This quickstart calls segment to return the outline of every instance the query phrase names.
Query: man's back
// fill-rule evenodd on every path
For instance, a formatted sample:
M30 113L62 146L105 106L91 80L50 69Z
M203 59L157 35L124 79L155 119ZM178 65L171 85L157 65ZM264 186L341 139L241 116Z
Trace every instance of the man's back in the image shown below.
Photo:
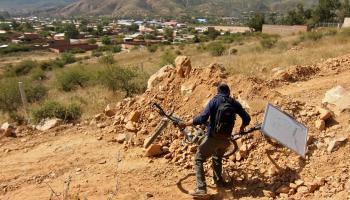
M214 97L212 98L206 107L203 113L202 113L192 121L194 125L206 124L209 118L208 133L209 136L213 136L213 127L215 127L216 116L220 105L221 104L225 101L227 101L231 103L233 108L235 109L235 113L239 115L242 119L243 123L244 126L249 124L251 119L250 118L249 114L245 111L240 103L232 98L228 95L227 94L219 93ZM235 115L231 117L235 118Z

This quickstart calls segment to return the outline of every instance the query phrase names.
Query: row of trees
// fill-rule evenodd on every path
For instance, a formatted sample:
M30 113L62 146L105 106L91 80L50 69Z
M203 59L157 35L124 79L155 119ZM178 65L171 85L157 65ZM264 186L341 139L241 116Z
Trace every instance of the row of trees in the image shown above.
M319 0L318 5L312 8L305 8L303 4L299 4L293 9L283 16L278 18L276 13L269 14L268 16L261 13L258 13L251 17L248 23L248 26L255 29L257 31L261 31L262 26L265 22L273 24L299 25L308 25L309 27L313 27L320 23L327 22L338 23L342 23L345 17L350 16L350 5L349 0Z

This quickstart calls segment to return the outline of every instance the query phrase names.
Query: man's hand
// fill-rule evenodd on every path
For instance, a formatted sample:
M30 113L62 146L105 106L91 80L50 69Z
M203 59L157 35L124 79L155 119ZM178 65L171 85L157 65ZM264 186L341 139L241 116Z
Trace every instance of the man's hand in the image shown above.
M182 128L186 128L187 126L191 126L192 125L192 121L189 121L185 122L181 121L180 123L179 121L179 127Z
M242 134L243 133L246 126L241 126L239 130L239 134Z

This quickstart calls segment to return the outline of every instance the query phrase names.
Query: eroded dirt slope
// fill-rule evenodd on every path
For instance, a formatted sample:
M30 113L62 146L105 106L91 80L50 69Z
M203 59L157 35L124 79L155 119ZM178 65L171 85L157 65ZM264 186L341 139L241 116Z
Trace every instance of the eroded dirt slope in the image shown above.
M320 119L319 107L326 91L338 85L350 90L350 55L324 61L310 66L293 66L286 70L277 72L274 77L266 79L252 77L228 76L222 66L215 64L202 68L194 68L184 75L182 69L189 69L190 64L185 58L177 60L177 68L167 66L151 79L149 90L144 94L109 106L105 113L97 115L89 121L74 125L62 125L43 132L32 130L26 127L17 128L17 138L1 138L0 143L0 199L67 199L191 199L185 192L194 188L193 166L192 162L196 146L192 145L180 145L181 137L176 129L169 127L157 141L166 151L157 157L146 157L142 146L144 141L152 132L160 119L150 106L152 102L159 102L168 110L175 109L177 115L189 119L200 112L208 100L215 95L217 84L223 81L228 83L232 89L232 94L247 107L253 118L252 124L261 122L266 104L270 102L284 110L309 127L308 152L306 159L302 159L294 153L267 139L257 132L239 141L239 151L224 162L224 174L226 179L233 181L233 188L218 192L210 183L209 189L215 199L349 199L350 191L350 175L349 114L345 111L326 120L326 127L321 129L315 127L315 122ZM346 138L333 151L327 151L332 141L340 138ZM211 170L208 170L207 182L211 182ZM210 162L205 168L210 168Z

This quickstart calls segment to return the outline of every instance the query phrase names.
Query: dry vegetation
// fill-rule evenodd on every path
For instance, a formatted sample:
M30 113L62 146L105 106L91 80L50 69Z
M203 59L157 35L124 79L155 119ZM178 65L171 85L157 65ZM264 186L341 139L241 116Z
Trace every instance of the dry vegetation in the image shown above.
M139 72L146 77L155 72L164 64L169 63L175 56L180 54L190 56L194 66L205 66L209 63L217 62L222 64L233 74L258 75L270 75L271 69L278 67L283 68L293 65L311 64L317 61L345 54L350 51L349 38L349 30L346 29L342 30L323 30L316 33L311 33L281 38L277 37L276 41L267 41L267 46L264 42L264 37L258 36L248 38L230 43L222 42L226 49L222 56L213 56L206 50L202 48L206 43L171 46L159 46L155 52L151 52L145 48L135 49L125 52L117 53L113 55L116 65L137 68ZM38 82L48 88L48 94L44 100L34 103L30 108L35 108L41 105L42 101L53 100L64 103L75 103L81 106L84 119L103 109L106 104L116 102L125 96L125 92L113 92L101 84L97 84L96 77L99 71L105 67L105 64L101 63L100 58L93 58L86 57L88 53L75 55L76 57L85 58L75 63L66 65L64 68L56 68L50 71L45 72L46 79ZM57 81L57 75L70 69L79 67L83 67L91 76L87 84L68 92L60 90ZM22 53L18 55L4 56L0 59L0 66L4 66L9 63L14 63L26 59L31 59L41 61L54 58L55 54L48 52L41 52L27 53ZM6 119L8 115L2 114L0 118L1 122ZM237 52L229 54L229 49L236 49ZM18 111L23 115L23 110Z

